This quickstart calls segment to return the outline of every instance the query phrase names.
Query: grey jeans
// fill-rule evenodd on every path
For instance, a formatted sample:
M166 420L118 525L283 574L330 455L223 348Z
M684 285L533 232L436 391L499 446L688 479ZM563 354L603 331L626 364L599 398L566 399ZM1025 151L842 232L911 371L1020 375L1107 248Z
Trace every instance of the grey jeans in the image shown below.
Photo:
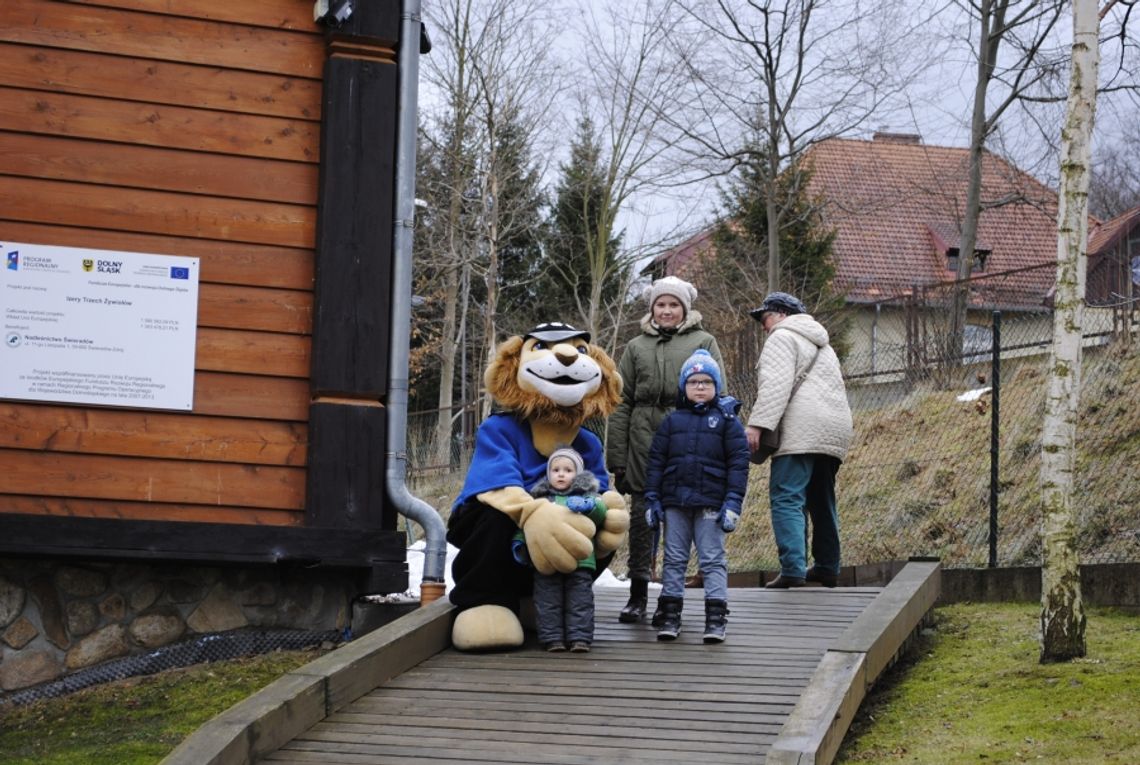
M578 569L569 574L534 574L533 596L536 613L538 639L540 643L584 641L591 644L593 640L595 615L593 591L593 572L586 569Z

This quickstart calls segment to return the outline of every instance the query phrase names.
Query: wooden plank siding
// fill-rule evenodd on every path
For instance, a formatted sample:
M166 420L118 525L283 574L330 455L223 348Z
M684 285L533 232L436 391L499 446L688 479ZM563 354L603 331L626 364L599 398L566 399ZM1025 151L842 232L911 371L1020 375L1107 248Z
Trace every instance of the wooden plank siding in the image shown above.
M306 0L99 0L5 0L0 6L0 234L9 241L196 257L201 260L194 405L192 414L0 401L0 517L31 516L285 526L304 524L309 428L311 342L325 36Z

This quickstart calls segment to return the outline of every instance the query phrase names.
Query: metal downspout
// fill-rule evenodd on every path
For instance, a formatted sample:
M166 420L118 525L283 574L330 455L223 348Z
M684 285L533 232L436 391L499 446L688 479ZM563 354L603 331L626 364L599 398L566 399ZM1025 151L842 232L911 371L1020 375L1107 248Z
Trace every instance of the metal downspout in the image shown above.
M419 48L421 32L421 0L403 0L398 58L399 78L397 123L395 213L391 306L386 484L388 497L405 518L421 526L425 533L426 545L420 605L439 599L445 592L446 530L443 521L436 509L410 492L406 484L407 464L406 446L412 270L412 260L418 99Z

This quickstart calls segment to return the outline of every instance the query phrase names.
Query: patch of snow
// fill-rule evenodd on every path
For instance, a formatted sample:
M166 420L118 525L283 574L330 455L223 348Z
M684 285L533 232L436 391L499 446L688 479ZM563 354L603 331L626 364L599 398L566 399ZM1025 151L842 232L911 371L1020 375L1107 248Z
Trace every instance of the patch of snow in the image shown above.
M981 388L974 389L964 392L955 399L960 402L968 402L978 400L984 395L992 390L992 387L989 386Z

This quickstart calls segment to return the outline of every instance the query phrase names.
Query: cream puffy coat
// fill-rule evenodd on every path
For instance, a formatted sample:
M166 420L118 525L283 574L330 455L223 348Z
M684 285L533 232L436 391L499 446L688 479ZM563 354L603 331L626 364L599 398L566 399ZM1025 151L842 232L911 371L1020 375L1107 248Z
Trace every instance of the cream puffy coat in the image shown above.
M845 458L853 436L852 418L838 359L830 345L827 330L807 313L785 317L767 337L757 366L758 376L757 397L747 425L771 430L780 427L781 441L776 457L788 454L827 454L841 460ZM791 392L797 378L804 373L818 351L820 356L790 402Z

